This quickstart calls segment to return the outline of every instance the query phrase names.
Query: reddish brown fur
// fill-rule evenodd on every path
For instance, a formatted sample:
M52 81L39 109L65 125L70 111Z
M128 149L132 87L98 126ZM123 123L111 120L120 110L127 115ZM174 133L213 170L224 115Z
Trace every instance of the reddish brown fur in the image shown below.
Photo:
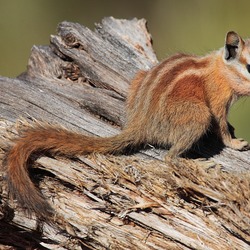
M141 83L145 77L147 73L147 71L139 71L134 78L131 83L130 92L131 93L128 99L127 100L127 107L128 109L132 109L133 107L132 105L134 104L135 100L136 97L140 87L141 87Z
M168 84L172 82L175 78L175 77L180 75L188 69L195 69L199 70L206 67L207 66L207 62L196 62L192 59L190 59L178 64L170 70L164 73L161 80L157 86L155 88L152 95L152 101L151 105L154 106L158 103L159 100L161 95L164 94L164 91L168 91ZM187 82L191 79L192 81L192 75L190 78L188 75L188 79L184 80L184 85L186 89L191 84ZM182 85L177 82L175 87L176 91L179 87L183 87ZM183 89L182 91L181 90L183 96Z
M178 54L168 58L148 71L140 71L132 82L127 101L127 123L121 134L110 138L96 138L72 132L58 127L44 126L39 126L26 130L6 155L7 176L10 192L28 211L34 212L41 217L49 217L54 212L31 181L28 175L27 162L32 154L46 151L68 155L87 154L92 152L109 153L118 153L128 147L149 143L167 145L171 146L167 156L177 157L191 147L209 128L213 119L218 125L218 134L222 139L225 145L238 150L242 149L246 146L247 142L231 138L228 128L227 116L230 105L241 95L250 95L250 78L246 69L247 59L242 53L248 54L250 41L244 42L234 31L227 34L225 48L204 57L200 57L182 54Z
M173 89L171 94L171 98L173 101L176 100L182 100L187 99L192 102L197 102L206 103L206 99L205 92L203 87L205 82L204 77L201 77L193 75L189 75L181 79L177 82L176 83Z
M190 55L182 54L177 54L166 59L162 62L154 67L149 71L148 72L144 71L140 71L135 77L133 81L131 83L129 94L127 100L127 108L129 109L133 109L136 105L139 100L140 106L144 106L143 105L142 101L144 100L140 97L145 97L149 92L149 87L155 82L155 78L158 76L160 71L168 67L169 63L172 63L179 59L184 58L190 57ZM162 71L165 73L166 71L167 70ZM167 82L166 79L165 82ZM139 95L137 94L140 93Z
M240 61L241 64L246 65L247 63L247 61L245 57L241 57L239 61Z

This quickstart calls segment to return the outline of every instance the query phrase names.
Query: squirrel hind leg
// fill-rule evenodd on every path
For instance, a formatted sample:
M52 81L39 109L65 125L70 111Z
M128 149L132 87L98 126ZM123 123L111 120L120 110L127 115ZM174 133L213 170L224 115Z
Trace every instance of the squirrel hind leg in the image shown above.
M195 137L190 131L189 136L182 138L180 137L178 141L174 144L172 146L168 152L165 156L165 162L168 163L170 162L176 164L177 166L181 160L182 163L183 159L185 161L187 160L179 157L180 156L191 148L194 143L199 139L198 135L202 136L204 134L202 133L198 134L197 131L198 131L197 129L195 135L197 135L197 137ZM188 160L201 167L208 169L216 167L221 165L212 160L205 158L199 158L197 159L188 159ZM199 131L202 132L202 131L203 130Z
M168 161L170 159L175 159L182 154L191 148L194 142L194 141L189 140L191 141L185 140L185 141L180 139L177 143L173 144L169 151L168 152L165 157L165 160Z
M207 121L203 123L198 124L200 125L195 124L191 124L185 128L183 129L176 129L175 132L175 137L174 135L175 140L172 143L172 145L166 156L167 159L173 158L172 159L176 158L189 150L206 132L208 127L209 127L209 122Z
M206 133L209 128L211 124L211 115L209 110L206 106L202 104L198 104L194 105L194 104L187 103L182 105L186 109L187 113L179 110L176 110L174 119L172 119L172 128L169 132L170 136L169 138L171 146L172 145L167 155L167 158L176 158L181 155L187 151Z

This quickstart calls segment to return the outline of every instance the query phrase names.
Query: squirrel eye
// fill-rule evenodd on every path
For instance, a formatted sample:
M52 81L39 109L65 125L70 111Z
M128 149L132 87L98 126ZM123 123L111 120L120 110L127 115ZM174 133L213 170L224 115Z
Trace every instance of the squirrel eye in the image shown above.
M250 64L247 64L246 67L249 73L250 73Z

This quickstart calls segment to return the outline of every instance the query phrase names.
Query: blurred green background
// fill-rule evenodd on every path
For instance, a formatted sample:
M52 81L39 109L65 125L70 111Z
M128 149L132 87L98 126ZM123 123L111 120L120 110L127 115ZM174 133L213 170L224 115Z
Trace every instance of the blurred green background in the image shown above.
M203 54L223 46L225 34L230 30L235 30L244 37L250 37L249 22L249 17L250 1L248 0L172 0L127 0L125 1L117 0L10 0L0 0L0 29L1 33L0 42L0 75L11 77L15 77L25 70L32 45L49 44L49 40L50 34L55 34L57 25L61 21L65 20L79 23L94 29L94 23L99 22L104 16L113 16L117 18L144 18L148 20L148 26L153 38L155 50L159 59L179 51L198 54ZM249 128L250 122L250 99L245 98L237 103L232 109L230 113L229 119L236 129L237 136L245 138L250 142L250 132Z

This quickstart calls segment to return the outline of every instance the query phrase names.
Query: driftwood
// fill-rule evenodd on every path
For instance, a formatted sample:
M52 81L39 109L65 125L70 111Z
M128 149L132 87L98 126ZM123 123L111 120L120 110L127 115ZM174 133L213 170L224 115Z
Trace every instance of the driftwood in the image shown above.
M0 205L0 249L207 249L250 249L250 170L250 152L238 152L220 147L214 139L207 138L205 146L198 151L194 149L196 157L210 157L217 165L206 166L199 161L187 159L166 163L161 160L165 151L149 145L149 149L127 156L105 156L97 154L70 159L65 157L42 156L33 163L31 173L46 199L50 201L56 212L55 225L41 224L35 217L29 218L18 205L8 199L4 178L4 168L2 169ZM152 48L151 37L148 33L145 20L119 20L112 18L104 18L94 31L75 23L63 22L58 26L58 34L51 36L50 46L33 46L28 64L27 71L15 79L0 77L0 156L2 160L6 147L17 134L20 126L26 126L34 120L59 124L73 130L99 136L108 136L118 133L125 119L124 104L130 81L138 70L151 67L158 62Z

